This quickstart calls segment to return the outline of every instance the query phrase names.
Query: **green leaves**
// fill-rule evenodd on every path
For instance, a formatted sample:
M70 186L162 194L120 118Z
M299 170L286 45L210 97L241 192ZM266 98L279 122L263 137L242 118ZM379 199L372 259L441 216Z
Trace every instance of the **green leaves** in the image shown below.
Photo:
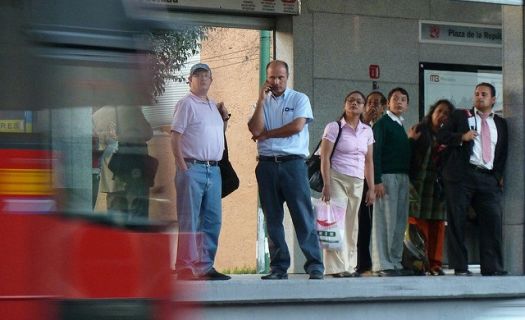
M153 78L153 89L152 96L156 101L156 98L164 93L167 81L177 81L181 82L186 81L186 78L180 74L180 71L190 57L198 53L201 48L201 41L206 38L207 32L210 28L206 27L190 26L185 29L173 31L156 31L149 34L149 40L152 46L152 54L150 55Z

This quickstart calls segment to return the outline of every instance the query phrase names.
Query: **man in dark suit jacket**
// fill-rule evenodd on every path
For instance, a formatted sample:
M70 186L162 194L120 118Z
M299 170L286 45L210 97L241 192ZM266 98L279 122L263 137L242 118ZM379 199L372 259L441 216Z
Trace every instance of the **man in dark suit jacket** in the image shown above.
M496 100L495 88L488 83L481 83L476 86L474 97L474 107L470 110L456 110L450 117L448 122L442 126L438 134L438 141L447 146L447 156L443 169L448 216L447 237L447 248L449 260L449 267L455 269L455 275L464 275L468 276L472 274L468 269L468 259L467 250L464 243L464 233L468 210L471 205L479 220L480 235L480 256L481 274L485 276L504 275L508 273L503 268L502 245L502 209L501 205L503 181L503 173L507 156L508 137L506 121L491 111Z

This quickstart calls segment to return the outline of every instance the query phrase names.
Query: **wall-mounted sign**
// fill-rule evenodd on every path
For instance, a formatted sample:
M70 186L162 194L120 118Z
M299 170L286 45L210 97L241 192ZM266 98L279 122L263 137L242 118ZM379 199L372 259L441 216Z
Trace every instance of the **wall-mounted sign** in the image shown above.
M296 15L300 14L300 0L203 0L199 1L191 0L141 0L145 3L150 4L158 4L172 8L177 8L185 10L200 10L218 12L224 11L235 12L239 12L253 14L285 14Z
M380 75L380 70L379 65L374 64L370 64L372 65L369 65L369 77L372 79L379 79Z
M523 5L523 1L521 0L460 0L460 1L479 2L492 3L496 4L511 5Z
M502 31L501 26L481 25L472 24L454 23L430 21L420 21L420 42L433 43L439 43L461 45L483 46L490 47L501 47L502 43Z
M440 99L448 99L458 108L463 108L470 109L473 105L473 96L476 85L482 82L486 82L492 84L496 90L496 102L493 110L501 115L503 111L503 83L501 67L495 66L487 66L433 63L421 62L419 65L419 85L420 119L429 112L430 106Z

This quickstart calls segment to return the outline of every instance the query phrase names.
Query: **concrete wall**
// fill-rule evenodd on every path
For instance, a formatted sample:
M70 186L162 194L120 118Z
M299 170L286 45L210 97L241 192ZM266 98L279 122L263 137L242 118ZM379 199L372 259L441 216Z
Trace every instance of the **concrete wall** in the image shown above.
M294 63L295 71L295 88L308 94L311 98L316 120L311 127L312 141L317 141L325 124L342 113L344 95L355 88L366 93L372 90L372 82L368 76L368 67L371 63L380 65L381 76L378 82L380 90L386 94L392 88L399 85L405 87L410 95L410 105L406 117L408 126L418 122L418 62L448 63L501 66L502 52L501 48L419 43L419 20L426 20L482 24L501 25L501 8L497 5L441 0L418 0L380 1L334 0L329 2L318 0L303 0L302 5L302 15L293 18Z
M360 90L366 94L372 90L372 82L368 74L368 66L373 63L380 66L379 90L386 95L389 90L397 86L403 86L410 94L409 110L404 116L406 120L404 127L408 128L419 121L419 62L465 64L495 66L502 66L502 48L424 43L419 42L419 20L495 25L502 25L501 5L441 0L362 1L352 0L335 0L328 2L320 0L302 0L302 15L294 17L292 25L293 35L294 88L307 94L311 99L315 120L310 127L310 149L314 148L318 141L326 124L339 116L342 112L344 96L351 90ZM297 254L292 265L294 270L300 272L303 261L301 254Z
M523 106L525 101L524 76L524 7L507 7L503 8L503 74L504 114L509 127L509 153L505 178L504 221L503 233L504 237L504 253L507 267L512 273L523 274L525 262L524 253L524 226L525 222L524 207L524 188L525 176L523 164L525 160L524 136L525 118Z

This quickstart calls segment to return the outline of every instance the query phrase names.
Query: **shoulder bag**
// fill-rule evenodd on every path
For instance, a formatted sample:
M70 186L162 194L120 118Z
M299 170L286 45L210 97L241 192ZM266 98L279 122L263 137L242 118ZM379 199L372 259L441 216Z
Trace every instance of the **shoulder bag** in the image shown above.
M315 191L321 192L324 184L323 179L321 173L321 160L320 155L316 154L320 147L322 140L322 138L318 144L314 151L310 157L306 162L307 166L310 188ZM339 131L336 140L335 140L333 149L330 156L330 161L332 157L340 137L342 129L339 121L337 121Z
M226 140L226 136L224 136L224 147L223 156L218 165L220 169L222 182L222 198L226 197L231 193L239 188L240 181L235 171L232 166L231 162L229 160L227 141Z

